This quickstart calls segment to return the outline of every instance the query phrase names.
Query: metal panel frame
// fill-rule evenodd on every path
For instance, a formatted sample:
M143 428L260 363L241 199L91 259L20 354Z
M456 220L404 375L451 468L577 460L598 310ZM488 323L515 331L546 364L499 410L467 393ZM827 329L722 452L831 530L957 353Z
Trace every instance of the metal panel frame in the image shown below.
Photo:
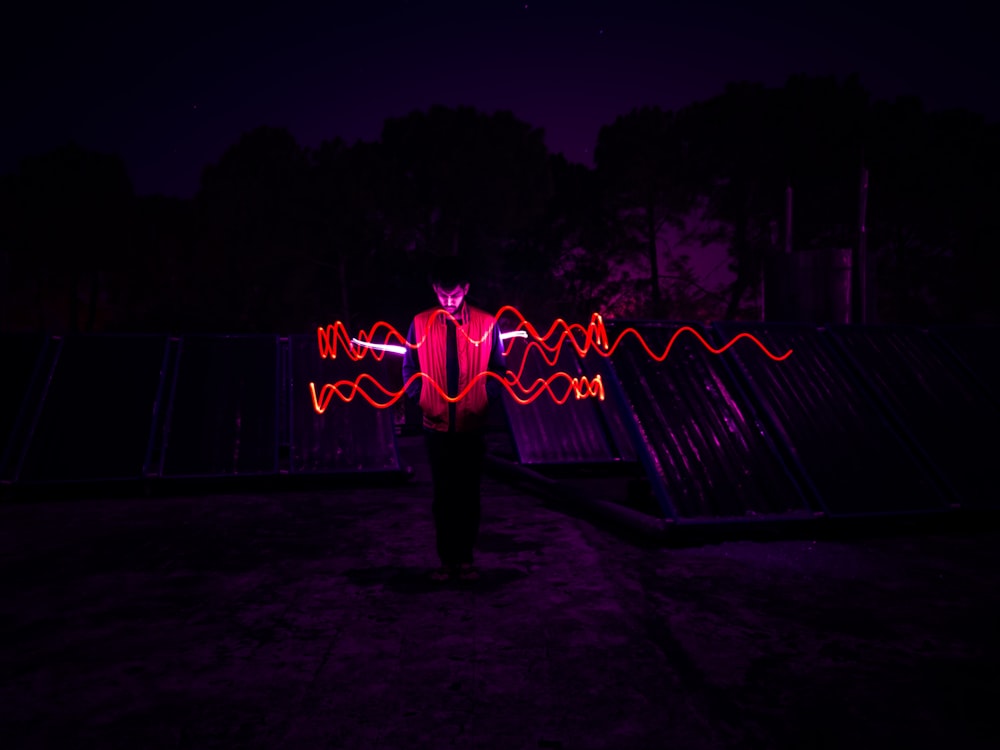
M822 515L829 515L829 511L818 489L794 452L784 450L785 446L771 434L776 431L768 418L760 412L755 401L748 392L740 370L729 363L730 357L723 353L718 359L742 404L752 416L755 424L759 427L766 444L797 491L807 510L812 510ZM714 322L706 325L709 335L709 339L717 349L726 343L724 335ZM809 506L810 502L815 503L819 511ZM767 516L776 520L780 516ZM789 462L795 467L795 471L789 466Z
M305 477L328 477L392 475L404 473L403 464L400 454L398 436L395 427L391 430L392 444L392 451L397 468L391 469L368 468L359 470L337 470L303 471L294 469L293 443L295 432L294 409L292 405L295 393L295 374L293 365L292 346L291 342L292 336L285 337L287 344L287 393L286 397L288 434L289 460L287 471L288 476Z
M292 359L292 352L291 337L287 337L288 345L288 355L287 376L285 400L287 407L287 428L289 451L288 474L293 475L299 474L294 469L293 453L292 449L295 432L295 424L293 403L294 391L294 380L295 376Z
M635 452L635 445L628 431L627 420L623 418L621 410L607 406L607 402L596 401L590 398L605 440L609 447L609 451L613 457L614 465L629 465L638 463L638 456L633 460L623 455L622 447L615 435L615 431L611 425L608 412L615 412L622 420L622 424L625 430L625 437L629 439L629 446ZM574 350L573 352L578 377L587 374L584 370L584 361ZM594 361L601 363L607 362L611 358L598 355L599 359ZM629 409L629 418L634 418Z
M15 480L24 459L25 445L22 450L15 468L15 477L11 480L5 480L7 469L28 413L31 407L32 394L37 388L36 384L51 346L53 338L49 336L41 335L42 343L34 363L27 387L21 397L21 401L16 413L2 451L0 455L0 484L5 484ZM52 366L39 400L43 400L47 392L47 383L51 381L52 373ZM32 423L34 425L37 420L37 414ZM54 356L58 358L58 349Z
M502 399L505 422L515 451L517 462L522 465L539 468L543 467L583 465L592 466L622 466L633 465L637 463L623 455L622 447L616 439L607 415L600 402L588 399L591 403L583 407L589 409L597 426L608 456L608 460L554 461L526 461L517 437L518 433L511 419L510 405L507 396L503 394ZM572 365L577 377L585 375L584 362L574 349L570 353Z
M174 364L171 375L171 383L167 403L166 412L163 419L159 444L159 458L157 466L157 477L164 478L164 466L167 447L169 440L169 430L172 423L178 377L182 357L185 337L181 335L177 342Z
M874 411L889 433L898 441L902 448L913 460L916 469L920 469L919 457L912 452L906 442L880 409L878 404L867 391L847 361L842 358L833 342L829 340L828 326L823 324L806 324L791 322L758 323L754 321L747 328L788 329L814 328L820 348L824 348L833 359L841 363L843 373L860 396ZM802 468L809 480L809 484L818 491L818 498L830 518L870 518L944 514L953 511L942 495L940 485L933 483L934 489L942 505L936 508L914 509L903 511L873 511L840 513L829 509L814 482L801 462L796 461ZM791 456L795 456L794 447L776 415L753 380L739 355L734 351L733 358L742 380L753 399L774 429L775 433ZM722 327L735 325L735 321L720 321L716 324L720 333L724 335ZM934 474L928 474L926 479L934 481Z
M57 342L45 381L42 393L36 405L29 432L24 442L12 482L23 485L52 487L82 485L114 485L135 482L144 478L150 443L157 418L155 401L150 423L150 433L147 437L147 449L143 463L137 474L128 475L67 479L44 479L21 481L21 474L49 395L49 391L60 362L66 341L71 338L80 339L133 339L164 338L164 354L156 390L157 398L162 390L164 377L163 365L166 360L169 347L169 337L160 334L134 333L118 333L76 334L72 336L51 335L50 340Z
M666 484L662 479L663 473L659 466L659 462L637 417L611 358L607 357L601 360L602 378L605 385L605 394L617 402L624 426L632 441L636 455L650 482L650 486L663 514L664 520L669 523L676 523L680 521L680 517L670 497Z
M277 403L278 412L276 418L278 434L277 448L278 452L278 473L282 475L290 474L291 465L291 435L292 423L291 394L291 349L289 336L281 336L278 340L278 358ZM286 452L287 458L282 462L282 450Z
M940 348L954 358L956 362L982 389L995 403L1000 404L1000 386L991 386L989 382L983 379L983 373L973 367L964 355L958 351L946 337L949 331L956 331L977 328L995 331L996 335L1000 336L1000 326L975 326L944 325L928 327L928 332L932 340L938 344Z
M272 466L271 474L280 474L280 460L281 416L282 403L281 394L282 370L282 351L281 338L276 334L272 336L275 348L275 377L274 394L275 398L274 405L274 432Z
M890 424L901 436L908 447L930 470L934 478L951 499L950 503L952 507L959 507L961 495L939 464L927 451L909 426L904 416L897 411L877 386L871 384L868 378L864 377L865 367L851 351L839 332L844 329L850 330L850 326L837 325L828 327L830 339L841 357L852 370L858 381L877 405L884 410ZM933 347L938 345L922 327L896 324L885 324L874 326L865 326L867 330L879 330L899 332L918 332L923 330L929 344ZM970 377L974 385L978 385L978 381Z
M12 482L16 483L20 481L20 477L29 449L34 437L49 391L56 370L63 350L64 340L62 336L53 336L50 340L56 342L52 358L40 392L28 430L22 445L14 471Z
M790 469L783 453L767 428L761 430L767 448L794 490L801 507L783 512L741 516L726 515L715 518L700 517L690 518L681 516L673 502L666 484L666 476L640 422L638 415L632 407L623 383L611 358L604 358L609 375L607 379L612 385L616 398L623 404L630 418L626 423L643 466L659 503L668 515L668 520L683 526L727 524L757 524L775 522L797 523L811 521L815 513L803 485L804 483L816 497L817 503L822 511L826 510L808 476L803 470L798 478ZM610 327L668 327L680 329L687 326L702 333L709 342L718 346L717 336L721 334L713 325L689 321L668 321L641 319L616 319L610 323ZM767 422L761 416L742 386L741 379L726 362L726 357L718 357L724 384L732 388L733 396L752 419L752 423L760 428L767 426ZM706 366L713 367L710 361Z
M147 441L147 449L143 463L142 476L147 477L159 476L150 472L150 466L158 444L157 437L158 433L162 434L161 423L165 411L163 401L165 387L170 371L176 368L178 344L178 338L168 336L165 343L163 358L161 364L160 379L156 393L150 431Z
M173 480L268 477L277 475L279 471L280 398L279 394L281 369L280 358L280 343L278 334L188 334L179 338L176 354L176 366L174 367L167 412L163 425L163 434L158 465L158 476L165 480ZM183 359L183 346L186 339L205 339L238 340L253 339L262 340L273 339L275 347L274 367L275 371L275 403L272 469L251 472L213 473L186 473L164 474L165 460L169 446L169 435L173 420L176 403L176 391Z

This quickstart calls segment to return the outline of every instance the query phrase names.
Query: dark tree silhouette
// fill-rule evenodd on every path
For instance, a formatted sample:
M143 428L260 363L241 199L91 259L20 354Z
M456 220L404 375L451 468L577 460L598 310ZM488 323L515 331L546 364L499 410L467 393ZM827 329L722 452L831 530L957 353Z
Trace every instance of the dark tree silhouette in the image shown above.
M195 277L197 242L194 201L160 196L148 196L137 199L135 208L134 260L127 285L119 292L118 327L138 331L174 332L198 329L202 325L197 315L200 305L196 295L200 292Z
M302 317L301 305L308 304L309 269L304 269L301 260L308 252L309 233L306 212L309 162L306 153L286 129L262 127L243 135L239 142L226 151L218 163L205 168L198 196L199 248L193 272L206 319L231 330L283 330Z
M693 208L697 198L690 181L686 144L679 136L674 113L654 107L645 107L633 111L600 130L595 151L596 168L604 193L617 253L625 258L635 253L643 254L648 265L651 306L648 313L655 317L669 314L675 300L663 298L659 252L665 242L661 232L667 224L679 229L684 228L684 217Z
M115 302L111 298L131 263L133 189L121 158L92 151L70 144L39 156L24 159L18 174L6 181L13 207L8 228L11 282L17 304L23 311L29 303L34 307L37 328L75 332L93 330L100 324L101 309ZM23 315L14 315L22 326L26 322Z
M992 214L1000 194L996 171L1000 168L1000 142L997 125L988 126L980 116L961 111L927 114L917 99L907 98L878 103L873 107L867 152L872 174L870 242L877 248L879 266L880 310L887 319L915 322L991 319L998 323L996 296L991 287L998 271L998 229Z
M733 317L743 296L760 280L763 256L780 246L784 188L790 184L795 190L794 243L795 250L854 247L858 241L859 180L862 166L869 170L871 191L867 206L868 248L878 261L879 315L885 321L965 320L995 316L996 303L983 281L996 273L996 230L986 207L996 200L997 128L966 112L926 114L916 99L872 103L856 75L845 78L795 76L781 89L769 89L758 84L731 84L722 95L679 111L678 119L703 188L710 197L713 214L732 228L731 252L736 279L730 289L727 317Z
M413 281L424 276L416 267L412 250L411 202L405 177L398 172L381 143L358 142L351 147L337 139L322 144L313 155L312 203L310 210L319 231L316 262L322 275L327 279L320 309L327 323L335 318L358 325L369 325L374 318L401 322L411 316L413 308L426 303L426 287Z
M489 304L500 303L509 272L502 257L503 248L516 241L520 233L543 212L551 191L548 155L541 132L504 111L488 115L466 107L454 109L436 106L425 112L415 112L405 117L386 120L381 141L403 186L387 219L393 227L394 236L419 258L428 254L467 252L479 274L478 293L491 297Z
M520 309L538 315L543 319L559 316L583 320L593 312L602 309L608 292L610 265L608 222L605 217L600 184L594 171L580 164L570 163L561 154L550 157L553 193L544 213L533 224L519 247L523 251L514 258L523 271L515 280L511 299Z
M847 248L856 244L860 168L869 170L868 249L877 260L878 316L889 322L1000 321L993 281L1000 269L1000 225L992 216L1000 195L1000 126L965 111L926 113L916 99L872 102L857 78L795 76L780 88L737 82L715 97L672 113L650 106L633 110L601 130L593 170L547 153L542 132L504 111L488 115L469 108L437 107L386 121L380 142L349 145L333 138L312 151L300 147L286 129L262 127L247 133L206 170L196 199L135 198L121 159L71 145L26 160L18 172L0 179L0 326L5 330L305 331L339 317L357 327L383 318L400 325L427 300L426 265L431 254L465 252L478 272L475 296L486 308L512 302L534 316L577 315L611 307L616 294L637 298L628 311L676 318L716 316L714 290L700 288L686 257L666 246L683 226L688 253L709 242L727 242L734 281L724 293L727 318L748 314L766 254L781 249L785 188L795 188L794 249ZM608 277L636 259L648 274L648 285ZM698 228L690 223L705 210L710 221Z
M729 290L725 318L735 318L744 295L760 280L763 255L771 244L771 227L777 215L779 195L783 195L784 165L777 161L779 137L775 121L775 93L758 84L730 84L723 94L708 101L690 106L678 114L680 138L687 142L699 191L708 196L711 214L731 228L730 242L731 268L737 275Z

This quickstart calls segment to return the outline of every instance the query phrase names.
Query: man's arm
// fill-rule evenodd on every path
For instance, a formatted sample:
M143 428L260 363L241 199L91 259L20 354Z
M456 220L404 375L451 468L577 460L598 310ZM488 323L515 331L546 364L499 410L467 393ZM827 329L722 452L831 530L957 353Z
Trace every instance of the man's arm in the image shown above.
M503 353L503 344L499 324L494 324L491 339L491 349L488 369L503 378L507 371L506 359ZM500 399L503 387L499 380L489 376L486 380L487 397L490 402L494 402Z
M404 385L420 370L418 358L415 350L408 346L403 356L402 374ZM417 378L406 387L407 396L416 403L419 403L422 388L423 378ZM407 337L407 341L411 344L416 343L415 322L411 322Z

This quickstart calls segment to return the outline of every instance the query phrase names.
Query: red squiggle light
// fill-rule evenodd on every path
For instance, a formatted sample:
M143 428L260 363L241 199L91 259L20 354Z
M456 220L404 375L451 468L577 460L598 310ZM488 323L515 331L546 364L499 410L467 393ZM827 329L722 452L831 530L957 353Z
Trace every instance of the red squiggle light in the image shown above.
M456 397L449 397L444 389L425 373L419 372L410 378L400 391L390 391L371 375L363 373L354 380L345 380L324 384L317 395L315 382L309 383L314 409L319 415L324 413L334 395L346 403L359 396L376 408L382 409L391 407L404 395L408 386L419 378L423 378L448 402L457 402L463 399L482 378L491 377L500 381L514 400L521 405L529 404L547 392L557 404L564 404L572 393L577 400L594 396L603 401L605 397L603 383L599 374L592 379L585 376L573 377L564 372L558 372L545 379L538 378L527 388L516 378L509 380L489 371L479 373ZM370 383L388 399L384 401L378 401L362 387L363 383ZM561 397L552 389L552 384L560 380L567 382L566 390ZM515 393L515 388L523 394L523 398ZM507 376L514 376L514 372L508 371Z
M342 321L337 321L325 328L318 328L317 333L320 354L322 358L337 358L338 346L343 346L350 358L356 361L361 359L370 351L376 360L381 360L387 351L352 344L350 335ZM398 342L397 346L405 346L411 349L417 349L425 343L427 334L420 340L412 344L407 341L405 336L386 321L378 321L370 331L360 330L356 338L360 342L387 345L392 338ZM443 308L434 311L428 321L428 330L439 315L458 323L462 322ZM475 340L468 336L466 330L459 325L456 329L477 347L489 338L489 333L484 334L483 338ZM383 328L387 329L384 338L378 342L374 341L376 333Z
M587 326L576 323L570 325L562 318L556 319L545 334L541 334L515 307L508 305L500 309L494 317L498 320L509 311L519 320L513 333L524 330L531 339L527 347L536 346L549 366L554 365L564 343L568 340L579 356L583 357L591 350L604 357L610 357L624 338L631 333L650 357L657 361L664 361L678 337L685 332L693 334L706 350L717 355L721 354L745 337L758 346L765 355L774 361L782 361L792 354L791 348L780 356L773 353L757 338L746 331L738 334L720 348L713 348L696 329L685 325L675 331L662 354L655 354L638 330L631 327L624 329L610 344L602 315L593 313ZM369 351L377 361L385 357L386 351L353 344L344 323L337 321L331 325L317 330L320 355L324 358L337 356L338 346L342 346L353 361L361 360ZM399 343L393 346L404 346L415 350L424 344L426 337L410 344L403 335L390 324L380 320L370 331L361 330L356 338L359 342L389 345L392 338ZM432 312L430 323L440 314L458 323L457 318L443 309ZM481 345L488 334L479 340L473 340L460 325L457 329L474 345ZM379 343L373 340L381 328L387 329L384 337ZM560 328L562 332L554 345L548 342ZM582 345L576 340L577 331L584 337ZM552 359L545 352L554 353Z
M747 338L757 345L765 355L775 361L782 361L792 354L791 348L780 356L771 353L762 342L750 333L741 332L720 348L713 348L697 330L689 326L683 326L675 331L662 354L656 355L646 342L639 331L631 327L624 329L610 345L602 316L598 313L592 314L590 321L586 327L580 324L567 324L562 318L558 318L543 336L514 306L509 305L502 308L496 315L497 320L506 312L510 312L520 320L514 330L525 330L533 340L527 346L534 344L541 352L547 364L554 365L567 338L580 357L584 357L591 349L603 357L610 357L627 334L632 334L651 358L657 361L662 361L667 357L677 338L684 332L689 332L694 335L707 351L717 355L723 353L742 338ZM548 341L560 327L563 331L555 345L550 345ZM583 345L578 343L575 334L576 330L583 334ZM544 354L547 351L556 354L551 360Z
M473 387L484 377L492 377L500 381L512 398L519 404L529 404L546 392L557 404L564 404L572 394L578 399L594 397L604 400L604 388L600 377L574 376L564 371L555 372L547 378L539 378L526 388L521 381L531 349L537 349L548 366L555 365L567 340L582 359L591 350L603 357L610 357L627 335L632 334L649 356L656 361L663 361L669 354L677 338L684 332L692 333L707 351L719 356L742 338L750 339L773 361L782 361L792 354L791 349L779 356L771 353L761 341L751 334L741 333L719 348L712 347L696 329L686 325L675 331L663 352L656 355L636 328L626 328L610 343L601 314L594 312L587 326L567 323L559 317L543 335L514 307L507 305L494 316L498 322L505 313L512 313L519 321L514 331L506 333L504 337L528 336L529 340L517 373L508 370L504 377L492 372L479 373L456 397L449 397L443 388L422 372L417 373L398 391L391 391L366 372L353 379L324 384L317 395L315 383L309 383L314 409L319 415L326 411L334 395L347 403L359 396L376 408L389 408L404 396L407 387L419 377L425 378L447 402L456 402L466 397ZM336 358L341 346L351 360L358 361L369 353L380 362L387 353L405 353L406 348L417 349L425 343L426 336L413 344L389 323L380 320L370 331L361 330L353 341L342 322L317 329L320 356ZM453 314L438 308L430 317L431 323L440 315L460 323ZM489 332L480 340L473 340L462 326L457 328L472 345L480 345L490 336ZM386 398L379 401L362 386L368 382ZM560 397L552 387L558 381L564 382L567 388ZM373 340L383 327L386 333L380 343ZM554 345L549 341L561 330ZM577 339L577 333L582 334L582 345ZM389 344L393 338L399 344Z

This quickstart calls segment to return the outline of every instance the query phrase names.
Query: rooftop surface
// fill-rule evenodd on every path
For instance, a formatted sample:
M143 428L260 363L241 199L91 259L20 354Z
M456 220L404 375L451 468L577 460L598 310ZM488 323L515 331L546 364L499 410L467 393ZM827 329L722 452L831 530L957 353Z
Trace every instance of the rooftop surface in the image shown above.
M542 748L989 748L1000 746L994 699L998 670L1000 531L946 531L837 540L729 541L682 548L642 547L487 476L477 560L484 577L475 584L436 584L426 575L435 565L429 475L418 442L406 447L417 471L408 484L172 497L36 499L0 504L0 732L3 748L472 748L506 750Z

